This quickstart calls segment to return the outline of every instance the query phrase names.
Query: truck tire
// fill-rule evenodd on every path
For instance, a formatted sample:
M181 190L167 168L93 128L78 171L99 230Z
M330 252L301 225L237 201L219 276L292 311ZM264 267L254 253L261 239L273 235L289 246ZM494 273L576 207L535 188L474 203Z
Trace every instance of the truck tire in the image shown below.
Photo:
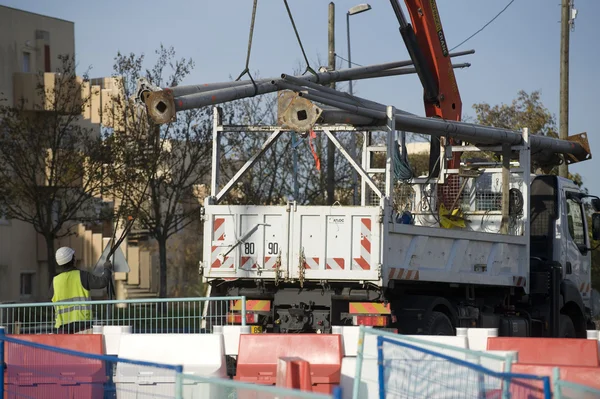
M444 335L453 336L455 335L455 331L451 321L448 316L441 312L433 311L428 321L425 326L425 331L423 332L427 335Z
M573 322L569 316L564 314L560 314L560 318L559 320L560 324L559 331L559 338L576 338L577 336L575 328Z

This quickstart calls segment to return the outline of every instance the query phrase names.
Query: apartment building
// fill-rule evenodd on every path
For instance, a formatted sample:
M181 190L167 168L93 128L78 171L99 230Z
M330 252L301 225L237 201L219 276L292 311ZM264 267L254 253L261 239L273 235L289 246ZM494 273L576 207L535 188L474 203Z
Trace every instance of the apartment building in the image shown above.
M31 99L35 98L36 82L40 72L44 73L44 84L52 84L54 71L62 65L58 55L75 55L74 23L0 5L0 91L7 100L9 105L23 97ZM44 239L35 232L31 225L14 219L8 220L0 208L0 302L17 302L46 301L50 281L47 271L47 253ZM142 243L145 239L143 232L138 232L123 243L122 248L130 267L130 274L116 273L118 298L152 296L158 291L158 268L149 250ZM72 229L75 234L56 242L56 248L65 245L73 247L77 252L82 266L92 267L96 263L111 237L110 231L102 227L79 224ZM79 122L92 127L98 132L103 123L101 110L102 104L107 104L114 86L112 78L101 78L82 86L82 90L90 90L92 97L91 109L83 114ZM103 292L96 292L96 296L102 296Z

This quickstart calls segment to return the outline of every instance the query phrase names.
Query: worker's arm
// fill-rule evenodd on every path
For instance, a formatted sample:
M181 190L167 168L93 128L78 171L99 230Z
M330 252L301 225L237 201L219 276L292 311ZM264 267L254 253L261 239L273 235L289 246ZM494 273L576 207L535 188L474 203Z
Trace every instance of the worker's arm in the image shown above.
M48 295L49 301L53 301L52 300L54 294L53 285L53 280L52 280L50 285Z
M102 275L98 276L86 271L81 271L81 282L84 288L88 290L95 289L99 289L106 288L111 280L112 276L112 265L108 262L104 265L104 269Z

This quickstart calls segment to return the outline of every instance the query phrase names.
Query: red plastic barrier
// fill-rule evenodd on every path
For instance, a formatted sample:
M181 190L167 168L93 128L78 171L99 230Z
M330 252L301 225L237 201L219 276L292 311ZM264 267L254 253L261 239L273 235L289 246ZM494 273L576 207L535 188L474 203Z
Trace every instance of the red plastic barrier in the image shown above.
M306 361L297 357L284 357L286 358L279 358L277 370L276 385L282 387L292 389L297 389L305 391L312 391L311 373L310 364Z
M106 380L106 373L104 361L59 353L45 349L40 349L10 342L5 342L6 374L5 385L6 399L15 399L25 397L63 398L61 397L102 399L104 394L104 384ZM99 355L103 355L103 345L102 334L57 334L55 335L12 335L17 339L44 345Z
M518 351L518 362L528 364L554 365L559 366L576 366L599 367L600 363L598 355L598 344L595 340L560 338L520 338L498 337L489 337L487 343L487 349L490 350Z
M560 379L566 381L587 386L596 389L600 389L600 368L596 367L576 366L560 366ZM553 369L557 366L549 365L525 364L519 364L512 365L511 372L516 373L532 374L536 375L545 376L553 377Z
M298 357L310 363L311 379L313 391L330 393L335 385L340 384L341 372L341 362L343 354L341 335L335 334L242 334L240 338L239 352L235 380L268 385L274 385L276 382L278 359L288 357Z

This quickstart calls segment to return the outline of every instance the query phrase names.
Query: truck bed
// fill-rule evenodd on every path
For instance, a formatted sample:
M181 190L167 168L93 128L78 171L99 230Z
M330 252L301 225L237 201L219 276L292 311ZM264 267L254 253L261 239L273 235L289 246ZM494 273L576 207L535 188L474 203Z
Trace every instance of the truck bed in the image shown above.
M207 205L204 240L204 274L205 278L290 280L299 281L363 281L386 287L391 280L412 280L436 282L527 287L529 263L528 241L524 235L507 235L462 229L450 229L402 224L392 221L389 210L376 206L355 207L347 206L290 206L247 206Z

